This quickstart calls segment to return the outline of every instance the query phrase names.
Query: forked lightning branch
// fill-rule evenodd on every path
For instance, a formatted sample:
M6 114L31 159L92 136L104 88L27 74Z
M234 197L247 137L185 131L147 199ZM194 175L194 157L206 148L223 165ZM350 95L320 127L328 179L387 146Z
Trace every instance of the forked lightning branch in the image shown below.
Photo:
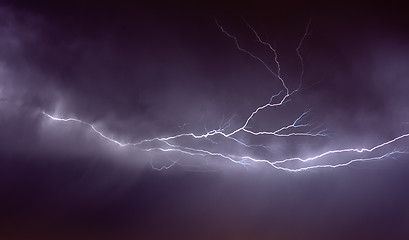
M316 137L323 138L327 137L326 130L315 127L311 124L303 121L310 111L300 112L298 117L288 124L273 130L255 131L251 130L249 124L259 112L282 106L301 89L304 72L303 58L300 52L301 47L309 32L310 24L309 22L295 50L300 62L301 68L298 87L293 90L289 88L281 74L281 68L278 54L271 44L261 38L253 26L244 21L258 43L265 47L272 53L274 61L274 70L260 57L241 46L238 38L229 32L215 19L216 25L226 36L232 40L238 50L262 64L274 79L281 82L282 90L272 96L268 102L254 109L240 127L228 131L231 119L224 124L220 128L211 130L204 133L194 132L187 132L170 136L161 136L128 143L120 141L109 134L99 130L92 124L76 118L62 118L46 112L41 113L50 120L64 122L68 124L84 125L100 137L105 140L121 147L136 147L143 151L156 151L165 153L176 152L187 156L210 157L216 161L224 159L234 164L240 164L246 166L261 164L280 170L294 172L305 171L311 169L344 167L359 162L365 162L392 158L396 155L406 153L395 146L405 138L409 137L409 133L403 134L387 141L363 148L354 147L337 149L321 152L311 156L303 156L280 159L275 159L273 154L265 158L237 153L233 154L227 151L210 149L204 144L194 147L175 142L182 139L194 141L207 140L213 142L212 138L218 137L230 141L244 148L254 148L255 146L238 137L238 133L248 134L254 137L267 136L274 138L293 138L302 137L312 138ZM154 168L158 170L166 169L179 164L178 160L174 160L170 165ZM288 167L293 162L308 163L308 166ZM343 158L342 163L331 161L331 157ZM269 148L268 146L262 145L261 147ZM396 149L391 151L386 148ZM353 158L350 153L354 153ZM150 143L149 147L145 146Z

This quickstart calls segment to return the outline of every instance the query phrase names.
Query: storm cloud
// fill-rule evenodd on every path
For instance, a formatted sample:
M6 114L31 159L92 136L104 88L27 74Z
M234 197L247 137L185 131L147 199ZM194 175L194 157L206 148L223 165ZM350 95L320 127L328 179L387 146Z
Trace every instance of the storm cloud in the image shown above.
M132 142L190 132L201 134L228 125L229 130L239 128L253 111L283 89L281 82L258 61L237 49L234 41L221 31L217 23L238 39L240 45L258 56L276 72L274 53L259 43L246 24L251 24L277 51L283 79L292 91L300 84L300 72L304 69L301 89L282 106L260 112L250 123L251 130L276 129L290 123L308 109L309 113L303 121L326 133L326 137L298 137L284 138L268 136L253 137L240 132L237 137L249 144L268 145L268 149L250 149L233 141L213 144L221 139L179 140L174 142L189 147L203 146L209 149L234 155L252 155L276 160L297 156L306 157L333 149L371 147L409 132L409 95L409 35L406 14L397 6L354 4L275 4L258 1L250 3L141 3L87 1L59 4L40 1L37 5L24 1L20 3L3 3L0 8L0 173L2 213L0 235L8 239L42 238L127 239L273 239L367 239L403 239L408 236L409 217L407 181L408 155L404 154L374 162L353 164L347 167L334 169L316 169L295 173L281 171L262 163L246 167L216 156L199 157L160 151L145 151L144 147L121 147L101 137L86 124L51 121L43 112L62 118L76 118L92 124L100 131L121 142ZM407 151L408 139L403 139L381 151ZM300 50L303 58L303 69L296 50L310 20L310 25ZM345 155L321 161L345 162ZM174 162L181 161L169 169L157 170ZM163 146L153 143L146 148Z

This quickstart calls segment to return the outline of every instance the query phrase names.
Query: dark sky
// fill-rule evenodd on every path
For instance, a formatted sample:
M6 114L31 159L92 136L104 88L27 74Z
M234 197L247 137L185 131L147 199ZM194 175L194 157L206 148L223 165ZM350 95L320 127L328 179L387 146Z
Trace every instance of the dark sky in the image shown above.
M398 154L378 161L354 163L340 168L320 168L297 172L278 170L268 164L254 163L247 167L216 156L193 156L179 152L145 151L150 148L167 146L160 142L133 147L121 147L101 137L87 125L76 122L56 122L45 116L43 111L60 118L75 118L93 124L99 131L121 142L131 142L192 132L199 135L218 128L231 118L227 133L241 127L252 111L268 102L271 96L284 89L282 84L258 61L237 49L234 41L221 31L215 20L239 41L240 45L262 59L273 71L277 70L272 52L260 44L247 26L246 21L277 51L283 79L291 91L298 87L302 66L296 51L310 21L306 37L300 49L304 71L301 90L291 96L283 106L262 111L250 121L249 129L256 131L276 129L292 123L303 111L310 110L302 122L312 124L306 128L315 131L326 130L323 137L292 137L254 136L241 132L236 137L248 144L269 146L248 148L222 137L195 140L190 137L174 140L171 144L240 156L249 155L274 161L292 157L308 158L329 150L349 148L370 148L409 132L409 27L409 19L404 7L393 3L317 3L254 1L239 3L232 1L155 2L143 3L121 1L86 1L60 3L41 1L2 2L0 9L0 239L409 239L409 174L409 154ZM319 165L345 163L356 158L372 158L393 151L409 151L406 137L374 152L363 154L330 155L313 163ZM309 166L299 162L285 166L293 169ZM174 163L170 169L156 170Z

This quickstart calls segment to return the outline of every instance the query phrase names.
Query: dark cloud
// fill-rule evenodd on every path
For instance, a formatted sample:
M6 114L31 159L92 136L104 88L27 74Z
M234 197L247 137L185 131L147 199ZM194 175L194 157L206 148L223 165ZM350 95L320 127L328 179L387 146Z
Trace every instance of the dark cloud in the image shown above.
M408 157L404 155L375 163L359 163L340 169L318 169L297 173L281 172L264 163L248 169L216 157L192 158L173 153L145 152L138 148L121 148L104 140L83 124L68 124L50 121L40 112L45 111L60 117L75 117L94 124L100 130L124 142L188 132L204 133L235 115L231 122L231 129L241 126L253 109L263 104L282 89L280 82L259 63L236 49L234 42L218 29L215 18L246 47L275 67L273 55L257 43L242 18L254 26L278 51L283 76L291 90L298 86L301 67L295 50L310 18L310 32L301 49L304 60L303 88L284 107L260 113L251 123L253 130L282 127L308 108L312 110L306 121L327 130L330 136L326 138L252 138L244 134L239 136L253 144L270 144L270 150L250 150L233 143L215 145L208 141L178 140L187 146L205 146L213 150L264 157L273 155L277 159L290 156L309 156L314 152L353 146L369 147L409 131L409 114L407 107L409 34L406 15L400 7L391 5L293 3L281 4L258 1L250 3L225 2L221 3L183 2L142 4L138 3L82 1L59 4L44 1L34 4L23 0L20 4L4 3L0 9L0 140L1 236L8 239L46 238L123 239L193 239L343 239L347 238L372 239L405 239L409 222L407 182ZM183 165L160 171L150 168L170 165L175 159L183 161ZM407 150L407 139L385 150ZM328 161L343 161L335 158Z

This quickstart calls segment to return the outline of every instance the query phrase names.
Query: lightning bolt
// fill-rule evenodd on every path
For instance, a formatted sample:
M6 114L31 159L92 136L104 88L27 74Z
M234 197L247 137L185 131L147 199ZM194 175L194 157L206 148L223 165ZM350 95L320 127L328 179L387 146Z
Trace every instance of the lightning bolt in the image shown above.
M409 133L398 136L392 139L367 148L350 148L331 150L308 157L295 157L283 159L261 158L253 156L241 155L236 155L226 152L215 151L204 147L192 147L188 145L178 143L178 140L184 139L197 140L206 140L216 145L219 143L215 138L220 137L225 141L231 141L243 147L252 149L259 147L269 150L269 146L249 144L235 136L240 132L256 137L262 135L277 137L327 137L326 129L317 131L318 127L312 128L312 123L305 123L304 119L311 112L307 110L300 114L293 122L274 130L256 131L250 130L250 123L258 113L269 108L276 108L284 105L289 101L292 95L301 89L304 72L304 61L300 51L302 45L308 35L311 22L310 20L300 41L296 49L296 53L300 61L301 69L298 89L297 88L291 92L281 75L281 68L277 52L270 44L262 39L253 26L243 19L245 24L250 30L260 44L266 47L272 52L274 57L275 71L261 58L252 53L241 46L237 37L227 31L215 18L215 22L220 31L234 42L237 49L262 64L273 76L281 82L283 90L272 96L268 102L254 109L241 126L233 130L227 131L231 126L232 117L225 122L220 123L220 127L201 134L190 132L174 135L141 140L137 142L122 142L97 129L93 124L74 118L63 118L54 116L46 112L40 112L46 117L53 121L66 122L70 122L86 126L103 139L107 141L123 147L138 147L139 150L149 152L153 151L160 152L174 152L190 156L220 158L246 167L256 164L266 164L276 169L291 172L298 172L312 169L327 168L336 168L349 166L357 162L365 162L393 158L395 155L407 153L403 151L396 150L381 154L378 150L385 148L405 138L409 137ZM357 154L361 156L351 158L341 163L315 163L319 160L324 160L328 157L338 157L346 154ZM177 161L171 161L171 165L156 167L151 163L152 168L156 170L165 170L177 165L182 165ZM298 163L306 164L313 164L309 166L291 167L291 164ZM179 128L183 130L186 123ZM370 155L376 153L376 156Z

